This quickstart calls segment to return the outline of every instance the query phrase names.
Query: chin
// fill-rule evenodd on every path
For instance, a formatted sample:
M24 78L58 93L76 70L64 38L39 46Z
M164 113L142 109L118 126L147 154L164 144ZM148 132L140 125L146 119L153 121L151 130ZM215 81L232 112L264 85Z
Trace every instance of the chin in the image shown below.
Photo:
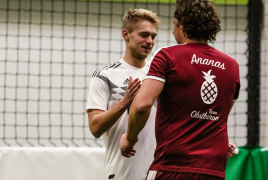
M142 55L135 57L140 60L143 60L147 58L149 56L147 55Z

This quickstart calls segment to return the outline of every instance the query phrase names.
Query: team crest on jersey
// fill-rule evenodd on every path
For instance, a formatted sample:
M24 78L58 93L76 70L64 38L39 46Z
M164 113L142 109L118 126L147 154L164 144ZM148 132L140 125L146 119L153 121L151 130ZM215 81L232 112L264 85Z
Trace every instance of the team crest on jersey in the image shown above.
M216 100L218 92L217 86L214 81L213 79L217 77L213 75L211 75L211 71L213 70L210 70L207 72L202 71L202 72L205 76L202 77L206 78L201 87L201 97L204 103L209 104L211 104Z
M124 81L123 85L127 85L129 83L129 79L128 78Z

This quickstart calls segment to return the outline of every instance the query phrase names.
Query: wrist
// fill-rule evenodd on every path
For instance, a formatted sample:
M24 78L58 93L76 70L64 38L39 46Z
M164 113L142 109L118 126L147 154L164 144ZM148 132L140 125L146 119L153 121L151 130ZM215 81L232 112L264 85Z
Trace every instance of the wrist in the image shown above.
M120 101L122 109L126 110L127 109L130 107L130 104L127 102L126 101L124 98L124 96Z
M125 138L127 139L129 146L134 146L137 141L137 137L134 139L129 137Z

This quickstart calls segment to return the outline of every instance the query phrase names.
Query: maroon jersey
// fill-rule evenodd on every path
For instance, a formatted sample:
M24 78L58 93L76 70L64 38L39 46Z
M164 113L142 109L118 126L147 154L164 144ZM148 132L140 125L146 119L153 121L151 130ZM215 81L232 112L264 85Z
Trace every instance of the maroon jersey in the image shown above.
M179 45L163 48L155 55L151 64L149 72L146 78L156 79L165 82L164 87L157 100L158 104L157 108L156 123L156 133L157 147L155 153L155 158L149 170L177 172L199 173L217 176L224 178L227 159L228 149L227 120L234 99L238 98L240 86L238 63L234 59L210 46L205 44L194 43L190 44Z

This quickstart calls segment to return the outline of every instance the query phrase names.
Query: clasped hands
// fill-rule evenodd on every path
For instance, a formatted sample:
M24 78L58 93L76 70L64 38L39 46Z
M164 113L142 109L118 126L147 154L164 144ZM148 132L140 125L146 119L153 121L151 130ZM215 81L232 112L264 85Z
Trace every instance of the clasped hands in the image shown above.
M127 140L127 135L125 134L124 133L121 137L119 144L121 151L121 155L125 157L130 158L130 157L135 155L136 151L134 148L135 143L138 141L138 137L135 141L131 142ZM235 145L231 143L229 143L229 146L228 153L227 157L233 157L233 154L235 154L236 145Z
M128 141L127 139L127 135L125 134L124 133L121 137L119 144L121 151L121 155L125 157L130 158L130 157L135 155L136 151L134 148L135 143L139 140L138 139L137 137L136 140L132 142Z

